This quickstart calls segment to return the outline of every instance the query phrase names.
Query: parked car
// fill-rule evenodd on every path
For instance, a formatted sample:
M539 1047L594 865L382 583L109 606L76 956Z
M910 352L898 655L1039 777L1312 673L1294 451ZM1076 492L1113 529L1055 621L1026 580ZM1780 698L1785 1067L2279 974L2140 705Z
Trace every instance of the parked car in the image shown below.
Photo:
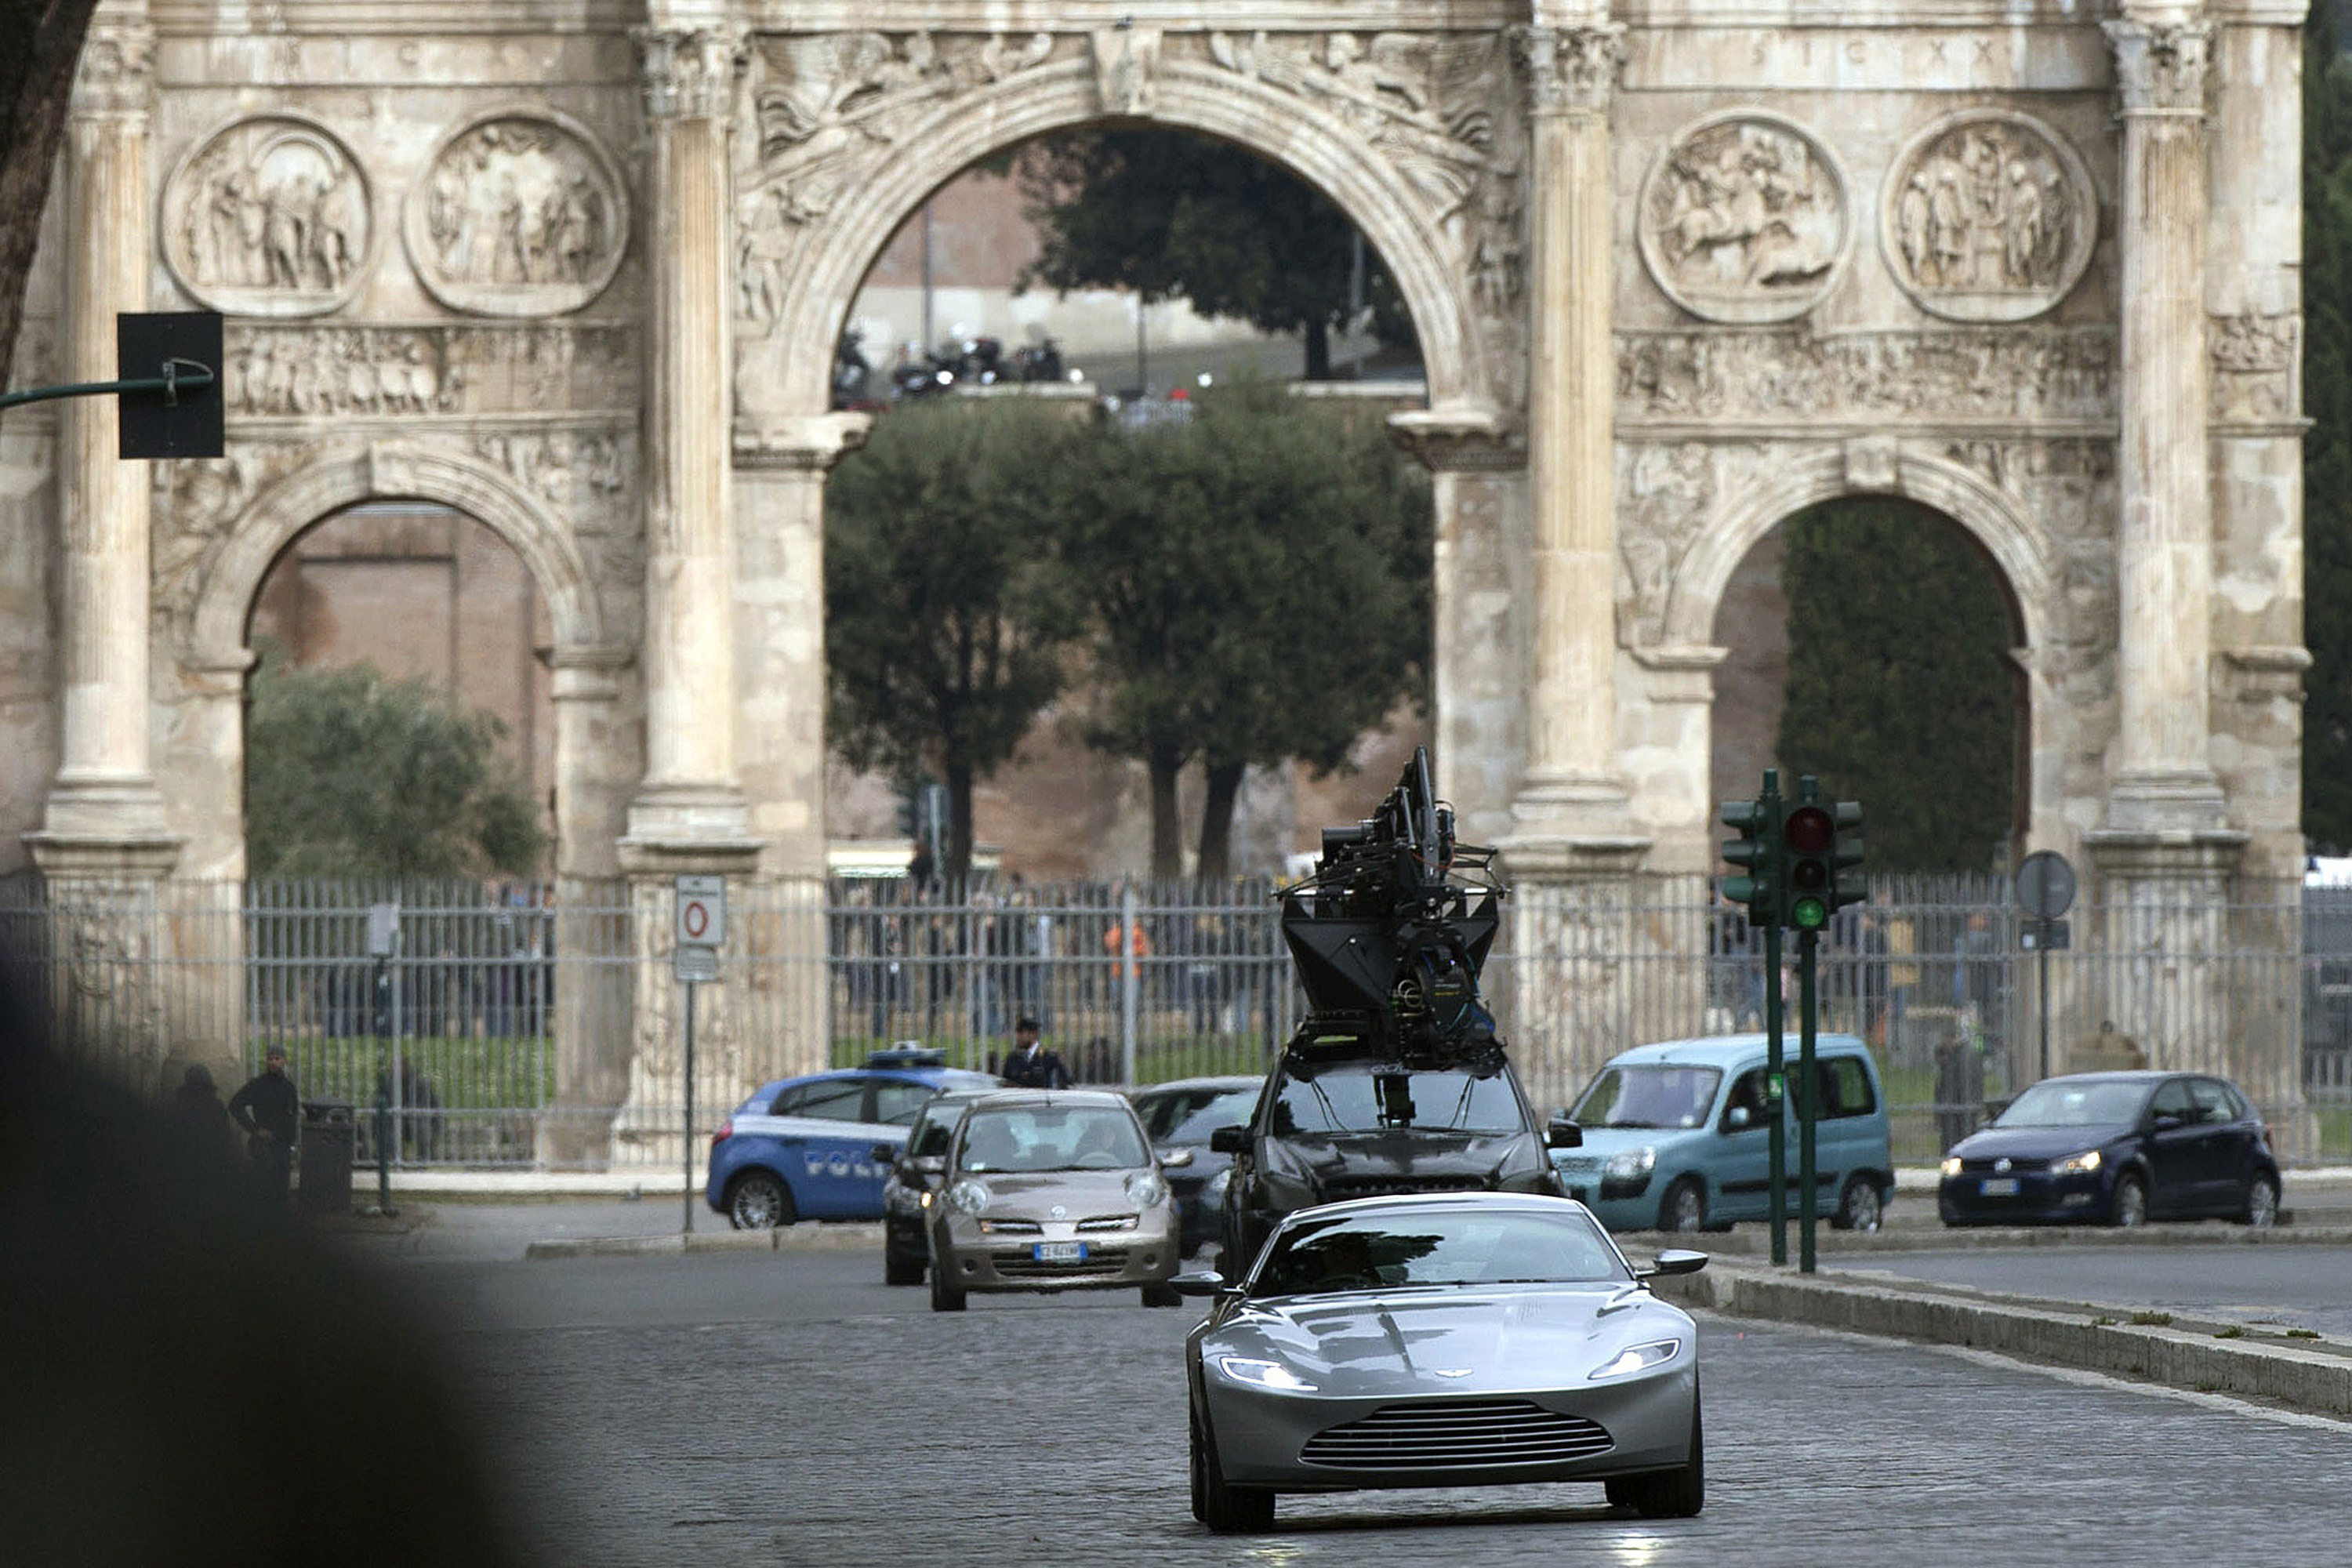
M2209 1075L2152 1071L2074 1074L2044 1079L2023 1091L1989 1126L1955 1144L1941 1164L1938 1211L1947 1226L2096 1221L2130 1227L2152 1219L2221 1216L2261 1227L2275 1223L2281 1189L2280 1173L2264 1125L2234 1083Z
M1213 1272L1178 1276L1181 1294L1214 1297L1213 1311L1186 1342L1192 1512L1213 1531L1266 1530L1279 1493L1579 1480L1605 1482L1608 1501L1654 1518L1691 1517L1704 1507L1704 1454L1696 1330L1688 1315L1648 1292L1647 1279L1704 1268L1704 1253L1664 1251L1651 1268L1635 1270L1586 1209L1557 1197L1480 1193L1366 1200L1299 1210L1279 1222L1262 1253L1234 1279Z
M1167 1172L1180 1213L1181 1257L1189 1259L1216 1236L1231 1156L1211 1147L1215 1128L1250 1121L1264 1079L1256 1076L1223 1076L1173 1081L1133 1092L1131 1097L1147 1134L1163 1155L1178 1148L1192 1151L1192 1163Z
M1753 1034L1649 1044L1621 1053L1603 1067L1568 1113L1584 1133L1580 1149L1553 1151L1552 1162L1567 1189L1612 1229L1727 1230L1736 1221L1769 1217L1769 1187L1766 1037ZM1817 1038L1816 1210L1839 1228L1876 1230L1895 1190L1889 1122L1875 1064L1861 1039L1831 1034ZM1799 1141L1794 1092L1783 1097L1787 1193L1791 1214L1798 1206ZM1786 1071L1792 1089L1799 1070L1794 1040L1788 1041Z
M944 1089L923 1104L902 1148L877 1142L873 1152L877 1163L887 1161L890 1169L883 1186L885 1282L895 1287L923 1283L929 1261L926 1218L944 1184L947 1154L954 1129L965 1108L991 1089Z
M929 1064L936 1058L896 1055L898 1065L874 1066L773 1080L749 1096L713 1134L707 1180L706 1201L740 1230L790 1225L799 1219L873 1220L883 1216L883 1187L889 1163L875 1158L878 1144L901 1145L924 1104L943 1089L988 1088L999 1084L992 1076ZM869 1060L893 1062L892 1054L879 1053Z
M942 1195L928 1211L931 1303L935 1311L961 1311L971 1291L1055 1291L1075 1289L1139 1288L1146 1306L1175 1306L1179 1300L1167 1283L1177 1267L1177 1224L1171 1193L1133 1109L1124 1098L1108 1090L1015 1090L982 1096L965 1107L949 1143Z

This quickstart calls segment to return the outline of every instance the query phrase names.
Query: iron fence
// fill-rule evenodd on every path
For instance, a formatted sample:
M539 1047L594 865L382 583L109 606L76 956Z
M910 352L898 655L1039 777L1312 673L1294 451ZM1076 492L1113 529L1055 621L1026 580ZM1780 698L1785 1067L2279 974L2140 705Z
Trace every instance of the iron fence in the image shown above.
M354 1106L361 1161L376 1158L378 1100L386 1107L387 1152L402 1164L675 1166L687 1131L667 886L574 880L555 885L168 884L139 892L47 889L21 879L0 887L0 957L40 993L75 1047L160 1089L183 1058L253 1068L268 1044L288 1046L304 1097ZM970 1068L994 1066L1018 1016L1034 1016L1079 1082L1139 1084L1207 1074L1262 1072L1302 1014L1269 886L1167 889L1122 885L994 889L954 900L878 879L734 888L721 977L698 1005L697 1139L766 1079L862 1061L876 1047L914 1040ZM2304 901L2298 889L2228 903L2146 902L2075 911L2074 947L2043 959L2027 951L2005 885L1990 879L1875 880L1869 902L1839 914L1820 952L1822 1028L1861 1037L1878 1056L1902 1159L1931 1160L2009 1095L2049 1070L2147 1060L2231 1075L2273 1119L2283 1147L2303 1157L2341 1155L2352 1113L2352 902ZM1760 1027L1766 986L1760 935L1695 879L1645 879L1602 893L1526 889L1510 899L1486 989L1538 1108L1569 1104L1608 1056L1633 1043ZM396 907L390 951L370 952L370 908ZM1782 973L1794 1050L1794 943Z

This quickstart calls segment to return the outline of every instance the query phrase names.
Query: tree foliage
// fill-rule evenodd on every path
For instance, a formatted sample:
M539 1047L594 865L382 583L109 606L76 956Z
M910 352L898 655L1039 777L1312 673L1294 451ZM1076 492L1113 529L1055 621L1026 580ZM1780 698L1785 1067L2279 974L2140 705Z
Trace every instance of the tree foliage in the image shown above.
M2336 16L2324 5L2310 16L2304 78L2304 382L2306 413L2313 422L2304 443L2306 640L2315 660L2307 677L2303 757L2303 828L2315 847L2338 853L2352 847L2352 618L2336 612L2352 604L2352 66L2339 51Z
M512 763L499 749L504 727L489 714L466 709L423 677L394 681L372 666L291 668L276 649L267 649L251 680L245 745L248 870L256 877L352 877L439 878L532 874L541 868L546 844L535 803Z
M24 296L68 112L73 77L97 0L0 0L0 37L8 41L0 50L0 387L7 386L24 308Z
M952 884L968 874L972 850L971 785L1010 758L1034 719L1065 689L1066 648L1079 628L1055 549L1066 514L1066 475L1083 429L1047 405L944 403L899 406L877 421L866 448L841 463L826 490L826 647L831 688L830 736L849 763L908 776L936 768L950 790L949 843L942 872Z
M2010 608L1993 570L1955 524L1924 509L1900 501L1848 500L1818 508L1791 520L1782 579L1788 605L1790 673L1777 749L1790 795L1797 774L1818 774L1825 795L1863 803L1870 869L1914 872L1987 870L2014 824L2021 725Z
M1042 231L1043 254L1023 275L1024 286L1042 284L1062 291L1096 288L1131 289L1147 303L1182 297L1202 314L1245 320L1266 333L1304 336L1308 380L1329 378L1329 334L1349 326L1355 227L1331 199L1282 168L1229 143L1165 131L1114 131L1073 133L1037 144L1021 164L1020 184L1027 214ZM1379 341L1396 347L1414 342L1410 319L1376 254L1364 251L1364 297Z
M1430 647L1431 508L1426 477L1389 447L1378 418L1300 401L1273 384L1246 382L1202 397L1189 424L1099 430L1093 441L1085 491L1071 510L1070 563L1090 602L1097 700L1087 734L1098 748L1144 762L1152 778L1154 875L1181 874L1176 774L1190 761L1205 763L1210 780L1200 839L1200 874L1224 873L1234 807L1245 766L1298 759L1321 771L1344 765L1351 742L1422 685Z

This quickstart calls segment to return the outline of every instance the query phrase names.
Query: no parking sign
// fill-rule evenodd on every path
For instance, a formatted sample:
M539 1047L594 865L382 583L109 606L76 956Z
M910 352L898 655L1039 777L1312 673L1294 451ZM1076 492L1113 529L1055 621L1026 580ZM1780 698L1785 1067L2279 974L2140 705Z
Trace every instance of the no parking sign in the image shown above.
M679 876L676 879L675 978L685 983L714 981L719 977L718 952L725 933L725 879L715 876Z

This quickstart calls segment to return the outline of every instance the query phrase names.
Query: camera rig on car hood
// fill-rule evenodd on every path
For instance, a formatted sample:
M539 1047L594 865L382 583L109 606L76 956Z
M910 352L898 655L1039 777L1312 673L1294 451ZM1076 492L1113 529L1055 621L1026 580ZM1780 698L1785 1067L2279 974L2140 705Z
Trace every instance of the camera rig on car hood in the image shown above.
M1286 1047L1286 1066L1297 1076L1310 1076L1318 1060L1377 1057L1412 1070L1464 1070L1482 1078L1502 1070L1505 1050L1478 990L1481 970L1499 928L1498 903L1505 891L1490 872L1496 850L1455 841L1454 809L1434 797L1426 748L1420 748L1374 816L1349 827L1325 828L1315 874L1281 894L1283 935L1311 1008Z

